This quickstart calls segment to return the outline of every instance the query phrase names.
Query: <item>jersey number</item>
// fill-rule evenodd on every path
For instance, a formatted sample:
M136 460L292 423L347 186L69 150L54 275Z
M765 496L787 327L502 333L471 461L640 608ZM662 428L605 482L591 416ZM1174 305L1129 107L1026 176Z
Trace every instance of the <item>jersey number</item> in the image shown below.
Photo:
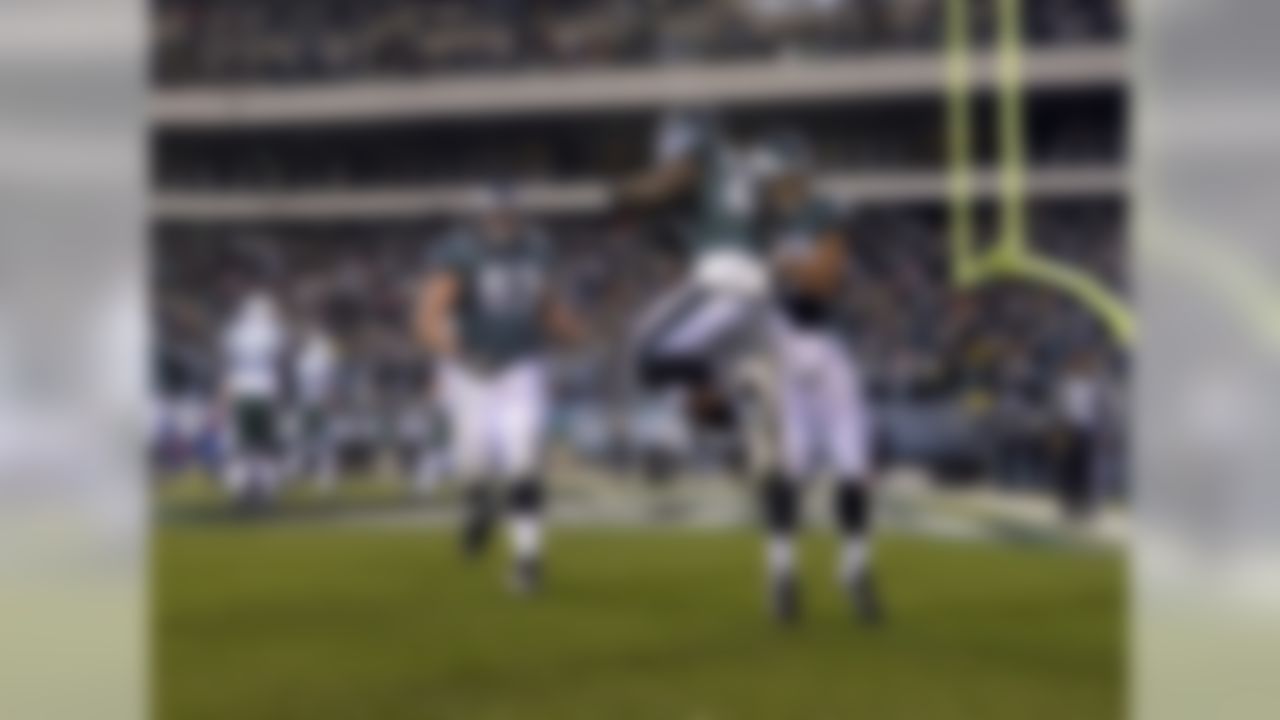
M481 301L486 312L496 315L508 315L530 313L538 302L542 284L541 274L537 268L526 265L490 265L482 269L479 279Z

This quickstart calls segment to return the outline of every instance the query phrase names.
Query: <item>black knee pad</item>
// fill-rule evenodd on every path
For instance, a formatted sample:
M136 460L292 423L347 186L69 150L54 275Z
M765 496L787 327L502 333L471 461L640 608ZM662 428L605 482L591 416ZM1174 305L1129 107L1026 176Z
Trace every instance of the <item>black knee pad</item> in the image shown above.
M786 477L775 473L763 484L761 498L767 527L773 532L788 533L793 532L798 524L799 514L799 493L794 483L788 481Z
M869 493L863 482L854 480L840 483L837 490L835 500L837 521L842 534L863 534L868 530L870 523L870 506Z
M510 509L517 513L535 513L541 510L543 503L543 490L541 481L537 478L525 478L514 483L510 489L509 499Z

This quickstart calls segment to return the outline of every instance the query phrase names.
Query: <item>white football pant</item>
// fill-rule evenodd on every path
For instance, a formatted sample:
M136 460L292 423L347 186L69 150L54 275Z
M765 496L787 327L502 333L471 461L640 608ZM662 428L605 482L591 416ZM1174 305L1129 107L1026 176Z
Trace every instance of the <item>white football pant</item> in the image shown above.
M540 462L548 405L545 370L541 362L532 359L517 362L491 374L481 373L457 363L448 363L441 368L442 399L450 420L450 451L453 471L465 482L489 477L505 481L527 478L536 473Z
M865 479L870 467L871 430L859 371L842 338L830 330L798 327L787 318L779 318L775 325L774 336L779 387L776 395L781 468L788 477L801 479L826 470L842 482Z

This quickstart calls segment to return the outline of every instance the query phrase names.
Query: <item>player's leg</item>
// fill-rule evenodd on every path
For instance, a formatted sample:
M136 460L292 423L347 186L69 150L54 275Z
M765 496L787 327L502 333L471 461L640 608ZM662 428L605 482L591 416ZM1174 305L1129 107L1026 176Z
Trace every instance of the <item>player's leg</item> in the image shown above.
M261 497L265 501L273 500L280 491L283 479L282 447L283 447L280 423L280 410L277 400L265 397L254 404L254 459Z
M773 400L777 433L776 469L768 473L762 486L762 506L766 529L765 559L771 608L775 618L782 622L791 622L799 618L800 607L800 590L796 567L795 537L800 523L802 482L811 469L813 454L813 436L810 420L813 410L814 399L806 383L803 349L794 343L785 328L780 328L776 338L777 391Z
M705 302L707 292L688 284L675 287L662 294L643 310L628 336L628 351L641 382L648 389L673 383L684 375L684 369L666 339L669 334Z
M495 414L498 455L508 494L508 523L514 561L513 583L518 593L527 594L536 591L540 585L543 562L543 513L545 488L541 470L547 406L546 376L540 361L529 360L514 366L502 374L496 389L496 399L503 411Z
M301 414L299 469L306 474L313 486L320 492L329 493L334 489L336 479L329 419L324 407L316 402L302 405Z
M222 479L227 495L234 502L238 504L244 503L249 494L253 480L250 458L246 447L247 437L243 405L243 401L236 401L231 408L229 415L221 424L221 438L223 465Z
M799 484L794 475L779 470L772 473L766 478L762 486L762 502L766 531L765 559L767 571L767 584L771 612L778 621L788 623L797 620L800 612L800 587L796 567L795 536L800 522L801 496Z
M258 509L273 497L278 483L276 475L278 471L277 455L279 447L273 404L268 398L239 398L234 408L232 448L227 475L229 488L237 504L243 509Z
M690 285L678 288L660 299L641 319L631 339L631 353L636 361L640 384L650 395L683 395L685 417L696 426L705 418L700 412L711 404L703 400L714 400L718 384L719 360L729 345L742 334L752 315L754 304L745 298Z
M856 365L835 336L824 337L820 373L820 422L818 426L825 452L831 463L836 479L834 498L835 519L840 539L836 573L838 581L848 592L855 611L863 622L873 623L881 620L882 610L872 569L871 523L872 505L870 477L871 461L871 432L865 400Z
M646 478L656 485L661 485L674 476L683 450L680 440L695 423L689 412L690 386L707 382L711 371L710 362L693 347L676 345L671 338L699 312L708 299L708 292L690 285L681 285L663 294L643 312L630 336L628 352L634 365L635 387L629 394L631 404L643 408L642 434L637 437L636 457L640 459Z
M460 541L463 554L470 557L478 556L487 548L497 514L493 483L488 460L490 397L486 381L460 365L450 364L442 368L442 399L451 429L449 451L463 488L463 518Z
M229 495L240 509L247 509L254 504L257 495L260 491L257 465L258 443L253 400L238 397L233 404L228 437L228 457L226 471L226 478Z

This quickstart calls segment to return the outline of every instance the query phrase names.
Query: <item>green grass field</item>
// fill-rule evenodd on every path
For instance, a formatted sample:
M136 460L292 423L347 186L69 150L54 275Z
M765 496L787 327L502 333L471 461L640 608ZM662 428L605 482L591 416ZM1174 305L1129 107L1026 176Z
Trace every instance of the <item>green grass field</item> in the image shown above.
M645 530L559 530L551 538L549 584L545 595L525 602L505 594L501 554L473 567L460 562L450 534L436 530L335 527L326 524L163 526L155 536L156 717L171 720L592 718L716 719L727 718L835 718L1104 720L1124 714L1124 567L1119 555L892 538L881 543L883 581L892 616L889 625L872 631L854 625L829 579L833 545L816 537L805 549L808 613L800 628L777 629L764 619L756 537L745 531Z

